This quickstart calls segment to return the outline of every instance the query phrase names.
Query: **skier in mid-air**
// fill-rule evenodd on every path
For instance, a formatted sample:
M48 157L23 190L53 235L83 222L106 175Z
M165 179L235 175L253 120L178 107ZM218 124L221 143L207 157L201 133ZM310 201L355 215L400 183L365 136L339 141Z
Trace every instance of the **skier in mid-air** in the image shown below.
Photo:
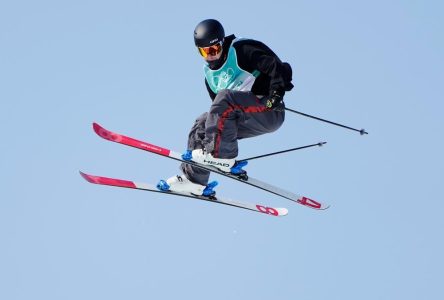
M205 84L212 101L209 111L204 113L197 118L189 134L188 141L188 159L201 164L211 165L225 172L237 173L240 169L234 170L238 153L238 140L272 132L278 129L284 121L285 116L283 98L286 91L290 91L293 87L292 80L292 70L289 64L281 61L271 49L261 42L250 39L237 38L233 35L225 36L224 28L218 20L208 19L199 23L194 30L194 41L199 53L204 59ZM210 172L192 165L183 163L181 167L183 174L174 176L166 180L169 190L176 192L185 192L197 195L208 195L207 185L209 180Z

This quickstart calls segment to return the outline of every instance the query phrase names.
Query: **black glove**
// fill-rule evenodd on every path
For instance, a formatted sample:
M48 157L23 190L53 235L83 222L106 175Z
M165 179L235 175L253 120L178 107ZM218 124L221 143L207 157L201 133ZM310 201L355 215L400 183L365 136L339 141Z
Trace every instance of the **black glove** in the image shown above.
M275 109L279 107L283 104L283 95L280 94L276 91L272 91L269 97L266 102L266 107L270 109Z

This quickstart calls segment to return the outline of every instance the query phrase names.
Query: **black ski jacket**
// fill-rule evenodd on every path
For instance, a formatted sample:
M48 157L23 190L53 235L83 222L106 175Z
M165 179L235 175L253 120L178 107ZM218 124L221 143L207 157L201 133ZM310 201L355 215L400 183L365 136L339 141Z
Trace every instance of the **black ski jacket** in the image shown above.
M274 52L267 46L261 42L250 39L246 39L235 42L234 46L237 56L239 67L246 71L251 73L255 70L260 71L260 75L256 78L251 90L256 95L270 95L274 91L284 97L285 91L289 91L293 88L292 79L292 68L288 63L282 62ZM222 58L217 61L209 63L209 67L214 70L218 69L222 66L226 59L230 45L235 38L234 34L226 37L225 38ZM211 98L213 101L216 95L209 86L205 78L205 84Z

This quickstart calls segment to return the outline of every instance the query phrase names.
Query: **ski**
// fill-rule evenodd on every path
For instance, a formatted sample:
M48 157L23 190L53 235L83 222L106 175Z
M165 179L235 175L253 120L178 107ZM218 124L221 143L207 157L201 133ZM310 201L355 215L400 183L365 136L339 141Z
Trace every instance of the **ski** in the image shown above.
M293 193L254 178L247 176L241 176L221 171L214 167L193 162L193 161L184 160L181 153L145 142L120 134L108 130L96 123L93 123L93 128L97 135L107 140L139 149L163 156L185 163L190 164L209 171L228 177L255 187L292 201L307 207L318 210L328 209L329 205L324 204L304 196Z
M219 197L214 196L210 197L193 195L191 194L168 191L161 191L157 189L155 185L150 184L118 179L91 175L84 173L80 171L80 175L86 180L91 183L95 184L113 186L117 187L128 188L147 191L179 196L185 197L217 203L231 206L267 214L273 216L284 216L288 214L288 210L285 208L277 208L269 207L257 204L248 203L235 201L230 199Z

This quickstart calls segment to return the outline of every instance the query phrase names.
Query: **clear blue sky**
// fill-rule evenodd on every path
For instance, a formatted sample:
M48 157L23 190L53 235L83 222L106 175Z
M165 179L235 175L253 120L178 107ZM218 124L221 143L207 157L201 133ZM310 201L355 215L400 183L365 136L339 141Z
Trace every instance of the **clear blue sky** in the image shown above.
M444 299L442 286L444 263L442 196L444 163L443 122L444 44L443 1L216 1L138 1L2 1L0 5L0 91L2 140L0 150L0 299L213 299L302 299L307 300ZM226 32L263 41L293 66L295 89L286 95L286 106L360 128L364 127L370 134L366 137L288 113L284 126L276 133L241 142L240 156L244 157L327 140L327 146L255 161L247 168L252 176L333 205L327 212L314 211L242 184L215 176L220 182L218 194L241 200L289 208L289 216L274 218L239 209L165 195L91 185L79 176L78 169L94 174L153 183L179 172L177 162L101 140L92 132L91 123L95 121L112 130L180 151L185 150L187 134L196 116L208 109L210 102L203 83L202 60L194 47L191 31L204 18L218 18L225 26Z

